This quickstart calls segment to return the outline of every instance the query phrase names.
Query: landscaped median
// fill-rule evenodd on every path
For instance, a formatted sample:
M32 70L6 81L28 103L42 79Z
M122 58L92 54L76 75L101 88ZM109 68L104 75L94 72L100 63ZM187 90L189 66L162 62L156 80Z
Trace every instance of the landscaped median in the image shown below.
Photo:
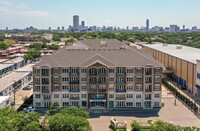
M178 99L191 110L195 113L200 114L199 110L199 106L198 104L193 101L195 100L193 100L186 95L185 95L178 90L175 86L176 85L169 84L167 80L163 79L162 82L163 85L171 92L172 92L174 96Z
M182 127L178 125L175 125L171 122L165 122L161 120L149 120L146 122L141 122L134 120L129 123L131 126L131 131L199 131L200 129L200 128L196 127ZM115 125L113 125L112 120L116 121L117 122L113 122L117 124L118 121L112 118L111 121L110 127L110 131L127 131L127 127L122 128L122 127L119 128Z

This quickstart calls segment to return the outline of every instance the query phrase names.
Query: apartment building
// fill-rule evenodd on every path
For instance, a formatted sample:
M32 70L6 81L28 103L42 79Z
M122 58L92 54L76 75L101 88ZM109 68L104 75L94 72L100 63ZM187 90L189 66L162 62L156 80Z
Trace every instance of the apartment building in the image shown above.
M149 54L157 60L164 64L165 67L170 69L172 72L169 74L167 74L168 77L175 81L184 89L185 89L194 96L199 97L200 95L200 85L199 81L200 77L199 72L200 74L199 66L200 68L200 63L198 59L200 58L200 49L195 48L191 47L173 44L165 44L161 43L159 44L147 44L143 45L143 50L148 54Z
M148 56L144 53L121 42L116 40L82 40L70 45L66 46L50 55L43 56L40 62L33 67L33 104L37 107L49 107L54 101L58 101L61 107L74 106L82 107L92 109L102 109L125 108L152 108L161 106L161 88L162 66L159 62Z

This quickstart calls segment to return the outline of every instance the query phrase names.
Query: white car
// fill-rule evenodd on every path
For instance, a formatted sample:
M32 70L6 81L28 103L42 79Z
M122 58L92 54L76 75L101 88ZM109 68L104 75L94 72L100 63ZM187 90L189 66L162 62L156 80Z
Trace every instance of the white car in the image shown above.
M35 111L35 107L31 106L24 108L23 111L28 112L30 112Z

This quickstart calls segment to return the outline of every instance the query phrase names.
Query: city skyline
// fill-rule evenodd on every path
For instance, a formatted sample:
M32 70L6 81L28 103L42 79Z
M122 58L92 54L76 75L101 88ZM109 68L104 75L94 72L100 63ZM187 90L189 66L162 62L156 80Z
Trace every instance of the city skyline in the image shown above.
M0 11L2 12L0 15L1 19L0 24L0 29L11 28L24 28L31 25L38 28L43 29L50 27L55 28L59 26L63 26L68 27L68 25L73 25L72 16L76 14L80 16L80 19L86 21L86 25L109 26L117 26L125 28L126 26L133 27L137 26L140 27L146 25L145 20L148 19L150 20L150 27L156 26L168 26L171 24L176 24L181 26L186 24L186 28L191 28L192 26L196 26L200 27L200 18L197 17L196 13L200 11L199 4L200 6L200 1L194 0L192 2L188 0L161 0L147 1L143 0L139 1L133 0L127 0L119 2L115 2L114 0L107 1L99 0L95 1L89 0L80 1L82 0L67 1L61 0L58 4L54 1L50 0L45 0L41 1L37 0L32 1L18 0L12 0L8 1L4 0L0 0Z

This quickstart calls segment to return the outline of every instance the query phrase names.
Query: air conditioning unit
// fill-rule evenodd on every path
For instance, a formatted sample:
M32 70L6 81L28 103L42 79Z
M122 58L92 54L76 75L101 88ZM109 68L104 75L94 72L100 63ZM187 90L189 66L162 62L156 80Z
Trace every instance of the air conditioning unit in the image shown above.
M176 49L182 49L182 47L183 46L180 45L176 46Z

